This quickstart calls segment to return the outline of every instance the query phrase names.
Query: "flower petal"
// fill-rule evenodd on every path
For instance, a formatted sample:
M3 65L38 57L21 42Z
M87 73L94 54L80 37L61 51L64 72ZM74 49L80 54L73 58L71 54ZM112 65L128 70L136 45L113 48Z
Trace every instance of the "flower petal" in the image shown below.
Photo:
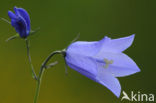
M126 37L116 39L112 39L108 37L106 37L100 41L98 42L102 45L104 46L101 46L101 50L100 51L104 52L102 51L116 52L121 52L125 50L129 47L130 47L134 39L134 35L135 37L134 33L133 35Z
M8 11L8 15L10 19L16 19L17 17L12 11Z
M22 17L26 22L27 24L27 31L30 32L30 18L28 13L25 9L21 8L14 7L15 14Z
M139 67L138 67L134 61L129 57L123 53L116 53L106 52L101 53L103 54L99 54L94 58L97 58L97 61L102 63L102 61L105 66L104 59L105 59L113 61L113 63L111 64L109 64L108 68L105 69L105 71L107 71L114 75L116 77L121 77L130 75L140 71Z
M17 19L11 19L11 25L16 28L18 26L17 23ZM16 30L16 32L17 32L17 31Z
M102 66L98 66L98 70L97 79L98 83L99 83L105 86L110 90L119 98L120 96L121 91L121 87L119 82L117 78L116 78L108 72L106 72Z
M69 51L72 53L72 52L77 53L83 55L90 56L94 55L100 50L100 46L98 42L90 42L82 41L84 42L80 41L78 41L73 43L66 49Z
M93 80L95 79L97 72L96 67L97 69L96 65L96 61L89 57L84 55L79 54L79 52L70 52L68 49L66 52L66 56L65 58L66 62L68 65L68 66L84 75Z
M24 20L23 19L23 18L18 17L17 19L13 19L11 20L11 24L15 29L18 34L19 32L20 37L24 38L27 37L26 28L26 24Z

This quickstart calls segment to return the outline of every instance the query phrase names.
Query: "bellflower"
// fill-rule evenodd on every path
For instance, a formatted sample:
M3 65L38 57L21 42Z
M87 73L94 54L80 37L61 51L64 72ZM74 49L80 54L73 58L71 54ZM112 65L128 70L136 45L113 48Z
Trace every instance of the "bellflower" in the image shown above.
M122 52L125 50L129 47L130 47L134 39L135 34L130 36L117 39L112 39L106 36L102 40L98 41L88 42L78 41L71 44L66 50L66 54L65 58L67 65L80 73L93 80L105 86L110 90L118 97L120 96L121 91L121 87L117 77L122 77L130 75L140 71L140 70L134 61L129 57L125 54Z
M30 19L29 15L26 10L22 9L24 8L19 8L15 7L14 8L15 13L11 12L13 11L8 11L8 16L10 17L11 21L11 25L15 28L16 32L20 35L21 38L26 38L29 34L31 29L30 26Z

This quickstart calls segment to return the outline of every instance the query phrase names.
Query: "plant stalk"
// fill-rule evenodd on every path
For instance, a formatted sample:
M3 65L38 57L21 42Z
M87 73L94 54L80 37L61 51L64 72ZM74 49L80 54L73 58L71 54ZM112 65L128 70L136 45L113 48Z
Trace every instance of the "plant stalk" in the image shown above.
M42 64L40 68L39 74L37 78L36 84L37 86L36 85L36 90L34 99L34 103L37 103L38 98L40 89L40 86L42 78L43 73L49 60L56 54L63 54L63 52L61 51L55 51L51 53L45 60ZM55 63L54 64L55 66Z
M29 42L28 39L25 39L26 43L27 53L29 61L31 68L32 75L35 80L37 80L37 77L33 66L30 54L29 46Z

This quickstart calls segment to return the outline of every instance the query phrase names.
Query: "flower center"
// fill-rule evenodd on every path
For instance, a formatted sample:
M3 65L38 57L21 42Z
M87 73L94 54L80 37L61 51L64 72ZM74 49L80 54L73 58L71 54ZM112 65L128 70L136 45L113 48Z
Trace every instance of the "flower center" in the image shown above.
M108 68L109 64L113 64L113 60L109 60L105 58L104 59L105 64L106 63L104 67L104 68Z

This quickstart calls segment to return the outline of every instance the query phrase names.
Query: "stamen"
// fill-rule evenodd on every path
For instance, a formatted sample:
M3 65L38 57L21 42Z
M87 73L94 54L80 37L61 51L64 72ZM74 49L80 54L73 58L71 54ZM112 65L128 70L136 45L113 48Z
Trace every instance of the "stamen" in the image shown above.
M109 64L113 64L113 60L109 60L105 58L104 59L105 64L106 63L104 67L104 68L108 68Z

